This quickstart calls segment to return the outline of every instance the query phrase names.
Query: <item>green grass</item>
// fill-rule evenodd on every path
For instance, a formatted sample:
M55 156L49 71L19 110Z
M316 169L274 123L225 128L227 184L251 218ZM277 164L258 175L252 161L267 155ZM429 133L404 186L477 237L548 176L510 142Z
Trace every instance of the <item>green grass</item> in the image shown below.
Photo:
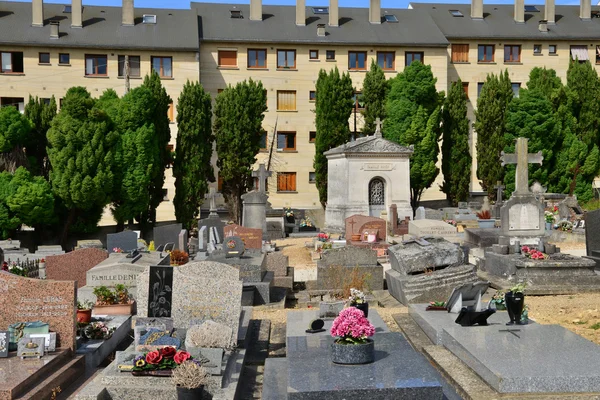
M591 329L596 330L600 329L600 323L596 323L590 326Z

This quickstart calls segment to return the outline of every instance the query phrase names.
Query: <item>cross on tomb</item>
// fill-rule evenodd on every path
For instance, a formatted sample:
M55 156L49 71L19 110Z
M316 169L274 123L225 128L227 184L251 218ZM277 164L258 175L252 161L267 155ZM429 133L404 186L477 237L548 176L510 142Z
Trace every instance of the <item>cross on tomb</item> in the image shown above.
M518 338L520 338L520 336L514 332L520 332L520 329L502 329L504 330L499 330L499 332L507 332L517 337Z
M261 192L266 192L266 183L268 178L272 176L272 172L267 170L265 167L264 163L260 163L262 164L259 164L259 169L252 172L252 176L256 178L258 178L258 191Z
M516 164L516 186L515 193L520 194L529 194L528 175L528 163L536 163L542 165L543 157L541 150L537 153L528 153L528 139L520 137L516 141L515 154L505 154L502 150L501 154L502 166L509 164Z
M493 187L497 190L497 195L496 204L502 203L503 199L502 200L503 194L503 190L506 188L504 187L506 186L502 185L502 181L497 181L497 185Z
M348 223L351 225L351 233L353 234L354 232L353 227L356 223L356 222L353 217Z
M377 117L375 121L376 129L374 136L378 137L382 137L382 133L381 129L382 123L379 117Z
M412 238L405 240L402 241L403 244L416 243L423 247L431 245L431 243L426 240L422 237L412 237Z
M216 190L213 186L209 189L209 193L205 195L205 199L209 199L210 201L210 214L212 215L217 215L216 198L221 197L221 194L216 192Z

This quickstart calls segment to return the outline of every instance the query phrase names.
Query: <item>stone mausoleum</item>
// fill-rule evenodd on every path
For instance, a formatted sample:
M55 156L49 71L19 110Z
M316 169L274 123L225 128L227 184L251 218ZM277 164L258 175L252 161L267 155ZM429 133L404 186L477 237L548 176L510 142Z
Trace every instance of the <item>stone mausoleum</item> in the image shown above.
M324 153L328 160L328 196L326 209L325 226L326 231L343 232L345 228L345 219L355 214L379 217L382 211L387 211L392 204L397 204L397 216L401 221L406 217L412 218L412 209L410 205L410 173L409 158L413 152L412 147L405 147L383 138L379 123L373 136L363 137L332 149Z

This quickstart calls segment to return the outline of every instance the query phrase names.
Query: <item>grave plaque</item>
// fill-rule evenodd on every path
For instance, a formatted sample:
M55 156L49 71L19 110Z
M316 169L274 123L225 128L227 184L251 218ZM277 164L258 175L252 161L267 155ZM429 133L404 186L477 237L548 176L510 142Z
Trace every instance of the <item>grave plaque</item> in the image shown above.
M135 232L131 231L124 231L119 233L111 234L107 234L107 249L110 254L116 252L115 249L120 249L124 252L129 252L137 249L138 247L137 240L138 236Z
M76 289L74 281L62 281L31 279L22 277L5 272L0 272L0 297L3 301L0 305L0 329L5 330L12 324L27 321L43 321L49 324L50 329L57 333L58 346L75 350L76 300Z
M8 356L9 335L9 331L0 331L0 358L4 358Z
M536 230L540 229L539 222L539 214L538 207L535 205L530 203L514 204L509 210L509 230Z
M236 236L232 236L230 237L226 237L224 241L224 245L223 247L226 252L226 257L239 257L243 255L245 250L244 244L241 238Z
M172 288L173 282L173 272L174 268L170 266L150 266L149 279L149 287L148 291L149 295L148 302L148 317L171 317Z
M179 247L179 235L182 229L182 223L173 224L158 226L153 228L153 239L156 246L162 245L166 245L168 243L175 243L175 249L184 251L186 250Z
M44 355L45 345L45 339L40 337L41 338L22 338L18 343L17 353L17 357L23 358L27 358L32 357L40 358Z
M48 332L50 333L40 334L26 334L25 338L43 338L44 340L44 345L46 353L56 351L56 333L54 332Z
M95 287L98 286L113 286L116 284L124 284L128 286L135 286L137 277L144 268L144 267L133 264L115 263L90 269L87 273L87 285Z
M247 228L236 224L227 225L224 229L223 228L225 240L230 237L237 236L242 240L246 249L262 249L262 230L254 228Z

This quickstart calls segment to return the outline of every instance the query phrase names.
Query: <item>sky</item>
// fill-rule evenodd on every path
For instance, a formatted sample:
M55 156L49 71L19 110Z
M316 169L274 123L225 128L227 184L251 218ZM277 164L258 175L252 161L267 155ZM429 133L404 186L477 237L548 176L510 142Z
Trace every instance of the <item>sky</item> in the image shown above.
M135 0L135 7L164 8L176 8L189 9L190 0ZM408 4L411 0L381 0L381 4L382 8L407 8ZM363 7L367 8L369 5L369 0L339 0L339 7ZM83 5L95 5L118 6L122 4L121 0L84 0ZM216 3L228 3L249 4L249 0L194 0L199 2ZM294 5L296 0L263 0L263 4L272 5ZM458 3L465 3L470 4L470 0L438 0L434 1L412 0L413 2ZM329 0L306 0L307 6L328 6ZM484 4L514 4L514 0L484 0ZM579 5L579 0L557 0L556 5ZM43 0L47 3L70 4L70 0ZM544 4L544 0L526 0L525 4ZM15 0L23 2L31 2L31 0ZM591 2L595 5L597 0Z

